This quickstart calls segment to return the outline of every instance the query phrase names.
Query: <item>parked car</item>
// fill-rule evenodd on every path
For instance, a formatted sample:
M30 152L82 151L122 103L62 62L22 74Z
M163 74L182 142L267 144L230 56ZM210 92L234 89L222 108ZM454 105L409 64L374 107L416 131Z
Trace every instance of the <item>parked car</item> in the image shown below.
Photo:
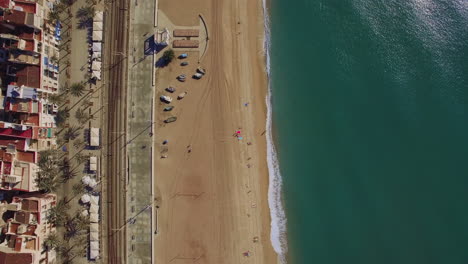
M189 63L185 61L180 64L181 66L185 66L189 65Z
M199 73L195 73L193 76L194 79L201 79L203 76L203 74Z
M164 111L169 112L167 111L172 111L174 107L175 106L168 106L164 108Z
M160 97L161 101L162 101L166 103L168 103L172 102L172 98L168 96L163 95Z
M165 123L169 123L174 122L177 120L177 117L172 116L172 117L167 118L169 119L164 120Z
M165 90L168 92L172 93L176 91L177 90L173 87L167 87Z
M180 54L182 55L179 55L179 59L184 59L188 57L188 54L184 53Z
M177 80L182 81L180 82L185 82L186 78L186 75L184 74L180 74L182 75L177 76Z

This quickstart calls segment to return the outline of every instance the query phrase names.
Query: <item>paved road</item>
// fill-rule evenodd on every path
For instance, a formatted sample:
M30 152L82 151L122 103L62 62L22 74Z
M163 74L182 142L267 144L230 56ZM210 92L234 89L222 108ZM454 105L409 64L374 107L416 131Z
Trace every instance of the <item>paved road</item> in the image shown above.
M145 44L152 38L154 31L154 11L155 2L151 0L139 1L131 0L130 9L130 34L128 72L128 95L127 99L128 111L127 119L128 123L127 131L128 141L127 147L129 166L129 180L127 188L127 216L135 221L127 226L127 250L128 254L127 263L132 264L140 264L151 263L152 239L151 214L153 209L152 202L152 138L150 134L152 130L153 88L152 84L153 64L153 57L151 53L145 53Z
M129 0L113 0L106 4L105 24L106 28L104 42L104 80L107 90L105 101L107 101L107 122L105 127L102 132L105 167L106 195L105 215L103 220L107 226L107 231L104 238L108 241L103 241L105 244L103 252L104 263L125 263L127 255L126 246L126 230L125 226L126 218L126 186L125 182L127 174L126 157L126 144L127 138L125 134L127 122L126 118L127 108L126 103L127 93L126 89L127 75L127 61L128 39L128 16Z

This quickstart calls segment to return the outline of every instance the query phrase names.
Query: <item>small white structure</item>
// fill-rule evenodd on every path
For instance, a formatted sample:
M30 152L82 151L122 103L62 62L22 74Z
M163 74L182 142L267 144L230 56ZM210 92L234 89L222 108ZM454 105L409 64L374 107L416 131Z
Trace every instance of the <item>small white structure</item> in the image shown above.
M92 64L92 70L95 71L101 71L101 69L102 63L99 61L93 61Z
M97 79L100 80L101 80L101 71L93 71L92 73L92 77Z
M90 249L89 248L90 256L90 260L94 260L99 257L100 236L99 235L99 199L100 197L96 195L91 195L90 198L90 207L89 211L90 215Z
M90 146L95 147L101 146L100 145L100 129L98 128L90 128Z
M172 102L172 98L168 96L163 95L163 96L160 97L160 99L167 103L168 103Z
M82 183L85 185L89 185L91 178L89 176L85 176L83 177L82 178Z
M93 31L102 31L103 29L103 22L101 21L94 21L93 24Z
M154 41L156 45L164 46L168 46L170 42L170 33L168 29L166 27L165 29L161 31L159 29L154 36Z
M103 31L101 30L95 30L97 31L93 31L92 36L93 43L94 42L102 42L103 38Z
M93 21L98 22L103 22L103 18L104 16L102 11L96 11L94 16Z
M94 260L98 258L99 256L99 242L97 241L91 241L90 244L90 256L89 256L91 260Z
M92 51L95 52L101 52L102 48L102 43L100 42L94 42L92 46Z
M83 194L80 200L81 200L82 203L86 203L85 204L90 202L91 197L87 194Z

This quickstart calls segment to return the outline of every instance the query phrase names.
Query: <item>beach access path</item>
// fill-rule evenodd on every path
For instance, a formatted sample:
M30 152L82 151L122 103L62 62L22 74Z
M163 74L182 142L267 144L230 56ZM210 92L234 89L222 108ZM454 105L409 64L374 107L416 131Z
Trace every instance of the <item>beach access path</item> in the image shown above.
M165 113L161 110L165 105L158 101L155 105L157 126L155 144L155 193L158 205L158 233L155 240L155 263L169 263L174 264L193 263L216 264L220 263L231 264L244 263L267 264L278 263L278 258L270 243L270 212L268 206L268 174L266 158L266 141L265 136L267 83L263 47L264 34L262 0L181 0L177 1L159 0L159 10L174 24L180 26L200 26L200 15L205 19L208 30L209 40L206 53L201 59L200 66L206 69L206 74L200 81L190 78L198 65L198 55L190 50L188 58L189 66L181 67L179 59L157 71L156 97L167 93L162 90L170 85L177 88L175 95L188 90L184 100L173 100L174 110ZM177 122L164 124L163 120L172 114L177 117ZM182 83L175 80L179 74L187 74L187 81ZM184 50L175 49L177 56ZM159 158L163 151L167 158ZM233 136L239 130L241 137ZM168 140L168 144L163 146L163 140Z
M152 263L153 227L152 217L154 210L152 187L153 173L152 163L153 157L152 139L153 127L154 73L154 59L151 45L154 33L154 21L156 1L146 1L130 0L129 15L130 13L129 33L128 70L127 97L127 166L126 192L127 238L127 263Z

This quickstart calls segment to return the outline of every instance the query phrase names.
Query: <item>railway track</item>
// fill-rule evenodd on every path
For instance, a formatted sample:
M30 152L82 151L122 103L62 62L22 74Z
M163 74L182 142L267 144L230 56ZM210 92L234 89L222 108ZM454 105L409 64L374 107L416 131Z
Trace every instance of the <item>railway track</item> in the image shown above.
M127 83L128 18L128 13L130 0L115 0L106 4L106 30L104 48L104 79L106 84L107 102L106 129L102 131L105 138L103 148L107 154L105 155L106 163L106 170L105 175L107 180L106 184L107 192L106 200L107 208L106 214L107 238L102 242L107 243L107 250L104 257L108 261L105 263L126 263L127 252L126 243L126 230L125 226L126 216L126 181L126 125L127 107L126 103Z

